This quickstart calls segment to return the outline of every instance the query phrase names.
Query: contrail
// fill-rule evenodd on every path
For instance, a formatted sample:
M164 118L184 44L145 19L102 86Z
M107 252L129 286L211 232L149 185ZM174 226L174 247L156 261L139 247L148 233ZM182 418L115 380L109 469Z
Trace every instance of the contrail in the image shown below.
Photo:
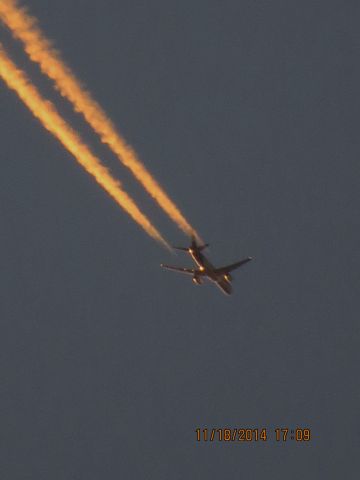
M39 119L43 126L57 138L62 144L77 160L84 168L123 209L152 237L168 248L168 244L157 230L140 210L130 196L122 189L121 185L102 164L98 158L94 156L86 144L84 144L78 135L59 114L53 104L43 98L35 86L31 84L25 73L16 66L8 56L0 43L0 75L10 89L14 90L35 117Z
M12 34L24 44L24 48L31 60L39 64L42 72L52 79L60 93L72 103L75 110L80 113L99 136L102 142L108 145L122 163L130 169L132 173L159 205L178 226L188 235L194 234L200 239L194 229L188 222L178 208L137 157L135 152L120 135L113 124L99 104L94 100L89 92L84 90L75 75L59 56L41 30L36 19L28 14L26 10L18 6L16 0L0 0L0 17L4 24L11 30Z

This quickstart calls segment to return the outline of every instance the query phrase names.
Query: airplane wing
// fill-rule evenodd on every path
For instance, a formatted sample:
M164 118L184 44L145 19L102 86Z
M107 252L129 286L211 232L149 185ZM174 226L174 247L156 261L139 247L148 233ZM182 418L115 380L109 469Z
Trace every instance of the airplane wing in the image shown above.
M248 257L238 262L219 268L214 271L218 274L227 273L238 268L253 259L251 258L253 257Z
M174 271L181 273L192 275L194 275L195 271L194 269L186 268L182 267L178 267L162 264L161 263L161 267Z

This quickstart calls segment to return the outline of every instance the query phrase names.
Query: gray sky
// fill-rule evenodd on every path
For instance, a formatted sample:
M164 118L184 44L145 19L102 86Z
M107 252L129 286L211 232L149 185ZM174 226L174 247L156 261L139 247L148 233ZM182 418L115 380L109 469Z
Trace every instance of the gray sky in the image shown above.
M188 278L160 270L160 262L191 265L189 258L171 255L150 239L95 183L42 127L2 82L0 86L2 167L0 197L2 232L0 353L1 357L1 477L8 479L107 479L262 478L357 478L359 431L358 339L359 233L358 227L360 38L358 1L235 0L198 2L109 0L105 2L28 0L29 7L75 72L97 99L152 172L211 246L210 255L215 264L228 263L251 254L256 260L234 274L234 296L225 298L214 286L195 287ZM20 66L25 67L44 94L55 100L60 109L117 175L172 244L188 242L87 127L53 91L50 84L28 60L3 27L0 37ZM240 444L196 444L195 428L268 428L268 442ZM311 427L311 443L275 442L275 427Z

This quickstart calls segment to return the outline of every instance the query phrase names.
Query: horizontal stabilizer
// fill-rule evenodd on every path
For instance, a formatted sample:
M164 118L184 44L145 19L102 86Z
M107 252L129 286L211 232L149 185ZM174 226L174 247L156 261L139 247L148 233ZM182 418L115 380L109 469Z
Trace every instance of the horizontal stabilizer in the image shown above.
M188 248L176 246L173 246L173 248L179 250L188 252L189 250Z

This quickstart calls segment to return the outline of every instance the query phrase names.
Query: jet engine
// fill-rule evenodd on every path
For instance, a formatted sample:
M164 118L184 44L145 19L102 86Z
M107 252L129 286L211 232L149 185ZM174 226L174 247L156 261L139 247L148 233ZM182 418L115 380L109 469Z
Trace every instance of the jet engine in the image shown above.
M194 276L192 280L194 284L199 285L203 284L203 283L202 279L197 276Z
M232 280L232 276L228 273L224 275L224 279L229 282L233 281Z

